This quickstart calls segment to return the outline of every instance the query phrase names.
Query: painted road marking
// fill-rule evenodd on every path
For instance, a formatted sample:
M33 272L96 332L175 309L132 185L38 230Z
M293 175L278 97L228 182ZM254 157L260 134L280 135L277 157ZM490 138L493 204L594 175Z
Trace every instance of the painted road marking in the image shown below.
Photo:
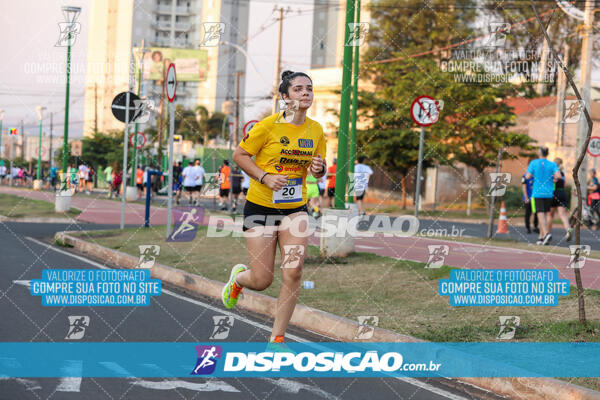
M225 310L220 309L209 304L204 303L194 299L183 296L163 288L162 292L185 301L204 307L217 312L232 316L238 320L247 323L252 326L259 328L271 333L271 328L265 325L248 319L238 314L234 314ZM451 400L468 400L467 398L459 396L421 381L411 378L403 378L395 377L395 378L420 388L447 398ZM33 238L26 236L26 239L46 248L54 251L74 258L100 268L105 269L113 269L81 256L73 254ZM308 343L309 341L295 335L290 334L286 334L287 338L294 340L298 342Z

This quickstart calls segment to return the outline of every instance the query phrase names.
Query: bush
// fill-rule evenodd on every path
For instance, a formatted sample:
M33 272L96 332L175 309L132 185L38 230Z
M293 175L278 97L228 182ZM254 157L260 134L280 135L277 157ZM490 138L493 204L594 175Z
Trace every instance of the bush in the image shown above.
M507 209L516 210L523 208L523 193L521 187L512 186L508 186L506 191L504 195L497 200L499 205L504 200Z

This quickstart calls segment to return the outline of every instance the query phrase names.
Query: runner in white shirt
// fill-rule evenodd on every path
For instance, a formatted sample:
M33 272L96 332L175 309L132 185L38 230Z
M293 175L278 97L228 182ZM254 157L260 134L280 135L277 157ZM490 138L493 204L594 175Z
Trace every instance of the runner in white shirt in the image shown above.
M0 183L3 183L5 176L7 172L7 168L6 168L3 163L1 166L0 164Z
M192 173L194 177L195 181L195 198L196 196L195 205L199 204L200 195L202 188L205 175L205 171L200 164L200 160L196 160L195 165L192 169Z
M242 190L245 197L246 195L250 185L250 176L243 170L241 170L243 177L242 186Z
M373 170L368 166L364 164L365 156L359 156L356 163L354 167L354 184L355 200L359 208L359 214L364 216L362 205L364 196L368 186L369 177L373 174Z
M182 175L183 177L183 183L184 191L189 197L189 204L192 204L193 199L192 198L193 192L195 191L196 183L195 175L193 171L194 166L190 164L183 169Z

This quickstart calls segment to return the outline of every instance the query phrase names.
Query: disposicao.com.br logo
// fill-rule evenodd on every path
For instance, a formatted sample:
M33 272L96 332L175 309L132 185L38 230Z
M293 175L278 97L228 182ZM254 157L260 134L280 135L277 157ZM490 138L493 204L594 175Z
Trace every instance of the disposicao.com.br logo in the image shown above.
M263 351L249 351L236 348L229 351L223 346L202 345L196 347L197 361L191 375L236 376L240 377L249 376L345 376L365 376L385 374L396 374L409 372L426 373L435 373L439 371L441 364L429 360L417 363L405 362L403 355L395 351L365 349L360 351L333 349L324 349L325 351L310 350L303 348L294 348L298 353L291 349L287 351L271 351L267 348Z

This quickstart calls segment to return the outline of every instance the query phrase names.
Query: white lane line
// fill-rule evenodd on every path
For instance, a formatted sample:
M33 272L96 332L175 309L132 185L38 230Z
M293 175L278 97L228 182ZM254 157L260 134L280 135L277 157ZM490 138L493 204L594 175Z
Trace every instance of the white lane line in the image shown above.
M223 391L224 392L240 392L239 390L223 381L211 379L210 381L203 383L198 383L179 380L151 381L145 380L139 380L132 383L134 385L156 390L171 390L181 388L201 392Z
M416 386L420 388L444 397L451 400L470 400L470 399L451 393L426 383L413 378L403 377L397 377L396 379L400 380L412 385Z
M268 332L271 332L271 327L265 325L251 320L237 314L230 312L200 301L179 294L163 288L162 292L177 298L209 309L215 312L233 317L250 325ZM26 237L26 239L60 253L66 255L67 255L102 269L113 269L81 256L73 254L61 249L56 248L46 243L42 242L30 237ZM286 334L286 337L298 342L307 342L309 341L293 334Z
M199 301L194 299L183 296L163 288L162 292L185 301L207 308L211 310L231 316L252 326L271 332L271 328L265 325L245 318L241 316ZM451 400L469 400L466 398L458 396L421 381L411 378L395 378L423 389L447 398ZM25 238L39 245L60 253L80 260L94 266L104 269L112 269L87 258L62 250L33 238L25 236ZM299 342L307 343L309 341L295 335L290 334L286 334L286 337Z
M37 390L43 389L42 388L36 381L28 379L20 378L14 378L2 376L0 376L0 381L6 381L13 380L20 384L24 385L28 391Z
M357 248L368 249L373 250L373 249L377 250L379 249L383 249L383 247L379 247L363 245L358 245L358 244L354 246Z
M69 376L60 378L59 383L54 391L61 392L80 392L80 388L82 379L83 360L66 360L64 364L60 368L62 374L69 374Z
M322 398L329 400L338 400L338 397L327 392L319 388L303 383L283 378L258 378L268 382L278 387L287 393L298 394L301 389L308 391Z

